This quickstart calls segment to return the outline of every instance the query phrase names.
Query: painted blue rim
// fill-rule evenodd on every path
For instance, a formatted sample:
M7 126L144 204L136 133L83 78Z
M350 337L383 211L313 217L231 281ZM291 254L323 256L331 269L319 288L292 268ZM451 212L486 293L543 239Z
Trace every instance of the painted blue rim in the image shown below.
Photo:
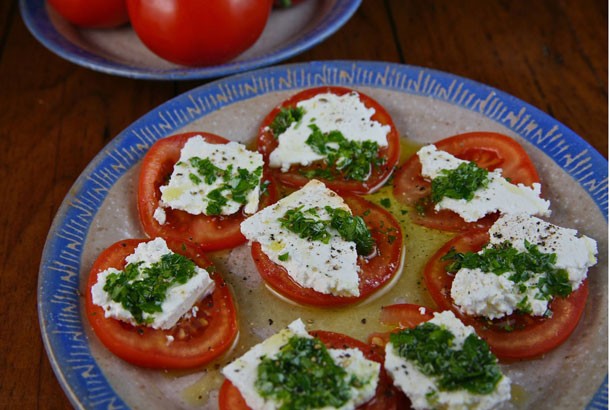
M292 90L326 85L365 86L430 97L482 114L520 135L547 154L587 192L607 221L608 217L608 161L589 144L569 129L538 109L494 88L450 74L424 68L390 63L355 61L328 61L279 66L259 70L216 81L194 89L168 101L139 119L123 131L96 156L79 177L60 207L50 230L44 250L39 274L38 313L44 344L56 375L74 407L97 409L111 407L119 409L128 407L111 387L92 356L84 330L80 311L79 278L81 257L89 228L108 192L118 179L139 161L155 141L218 109L271 92ZM586 409L607 409L608 384L606 378Z
M316 26L282 47L245 60L230 62L218 66L196 68L186 67L180 67L165 69L157 69L132 66L111 60L90 52L72 43L56 30L49 18L45 5L45 0L20 0L20 9L22 17L29 30L37 40L53 53L67 60L83 67L113 75L137 79L158 80L192 80L217 78L276 64L299 54L313 47L332 35L347 22L359 7L362 0L337 0Z

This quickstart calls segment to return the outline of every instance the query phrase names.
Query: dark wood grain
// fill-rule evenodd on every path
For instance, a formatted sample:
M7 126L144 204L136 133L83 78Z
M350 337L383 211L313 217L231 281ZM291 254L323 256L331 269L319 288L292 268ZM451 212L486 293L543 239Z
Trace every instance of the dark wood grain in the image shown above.
M199 81L174 83L134 80L106 75L79 67L50 53L30 35L19 16L17 0L0 2L0 179L3 183L0 198L0 310L4 322L0 330L0 408L49 409L68 408L70 404L54 375L43 347L38 325L36 298L39 263L49 226L61 202L75 180L92 158L119 132L142 115L173 96L203 83ZM287 62L339 59L381 60L427 67L453 73L493 86L537 107L559 120L585 139L606 158L608 149L608 49L607 30L608 2L601 0L384 0L365 0L349 22L321 44Z

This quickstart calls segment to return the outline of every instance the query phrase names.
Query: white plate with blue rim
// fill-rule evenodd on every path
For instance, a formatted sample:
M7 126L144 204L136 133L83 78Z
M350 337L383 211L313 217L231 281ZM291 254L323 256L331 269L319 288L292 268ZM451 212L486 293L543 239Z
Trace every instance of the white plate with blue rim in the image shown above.
M505 409L607 409L608 306L608 161L578 135L543 112L499 90L454 75L418 67L381 62L329 61L271 67L222 79L194 89L159 106L117 135L82 172L60 207L47 238L39 274L38 311L44 343L53 368L67 396L76 408L216 408L217 389L222 380L217 370L235 354L301 316L314 328L342 332L364 341L370 332L379 330L378 317L380 306L403 301L433 306L424 288L418 285L421 266L407 244L418 242L417 237L406 237L407 249L403 274L390 290L356 307L327 311L292 306L265 290L257 276L246 245L212 256L235 291L240 317L240 337L233 352L206 367L187 372L163 372L134 367L114 357L100 344L83 315L83 294L89 269L101 250L118 240L143 236L136 212L135 189L140 161L155 140L183 131L206 131L244 142L252 141L264 116L277 104L301 89L327 85L351 87L371 95L388 110L402 136L412 145L428 143L457 133L479 130L502 132L518 140L530 154L542 178L543 191L551 202L551 222L573 228L599 241L598 264L589 271L590 291L585 312L576 330L564 344L538 359L502 365L513 382L513 397ZM259 291L257 298L248 296Z
M187 67L174 64L160 58L146 48L129 25L114 29L105 30L79 29L67 22L43 0L20 0L21 14L31 34L48 49L62 58L84 67L109 74L131 78L157 80L191 80L217 78L278 63L301 53L320 43L340 29L351 17L360 5L362 0L308 0L286 9L274 9L262 34L255 44L234 59L222 64L204 67Z

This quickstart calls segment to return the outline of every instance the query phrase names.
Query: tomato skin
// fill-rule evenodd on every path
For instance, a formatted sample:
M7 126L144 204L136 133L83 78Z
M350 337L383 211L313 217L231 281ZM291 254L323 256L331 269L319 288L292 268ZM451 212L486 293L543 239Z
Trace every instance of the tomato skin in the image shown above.
M77 26L85 28L111 28L119 26L128 22L127 6L124 0L48 0L48 2L64 19Z
M291 300L305 305L318 306L342 306L360 302L390 281L399 270L402 260L402 235L400 225L389 212L359 196L353 195L344 195L343 198L354 214L362 217L367 225L376 244L376 249L372 257L358 257L358 264L360 268L360 296L344 297L321 293L309 288L302 287L292 280L284 268L276 264L263 253L260 244L256 242L252 243L252 256L260 275L272 289Z
M588 291L588 284L587 280L575 291L565 298L556 297L550 304L550 308L553 314L550 318L541 318L515 313L505 318L491 321L461 313L451 300L450 291L454 276L445 272L445 267L449 262L440 260L453 246L458 252L478 251L490 241L487 231L480 230L464 233L455 237L439 249L430 259L424 268L424 277L426 285L439 310L452 310L460 320L476 329L477 334L487 341L493 353L503 361L529 359L543 355L563 343L575 329L585 308ZM508 331L503 328L507 325L513 326L514 330Z
M521 183L528 186L541 182L537 171L529 156L520 144L508 136L492 132L470 132L443 139L434 143L437 149L448 152L461 159L475 162L480 167L491 171L497 168L502 168L502 175L515 184ZM415 206L419 200L429 196L431 191L431 183L421 176L421 163L415 153L394 173L394 195L400 202ZM497 214L488 215L478 221L467 223L457 214L449 210L435 211L433 204L427 204L424 208L424 213L411 212L412 220L416 223L430 228L454 232L463 232L474 229L485 229L492 225L497 218Z
M368 402L356 408L359 410L397 410L410 408L409 401L404 394L395 388L391 379L384 369L383 362L383 356L374 348L360 341L345 335L333 332L325 331L311 331L311 335L318 338L329 348L337 349L354 348L361 350L367 359L381 363L379 380L375 396ZM249 410L250 408L246 403L238 389L230 382L230 381L226 380L220 388L219 401L219 410Z
M253 45L263 31L269 17L273 0L155 0L127 0L128 13L134 30L143 43L152 51L162 58L175 63L190 66L206 66L220 64L232 59Z
M224 144L229 141L214 134L198 132L187 132L162 139L156 142L149 150L143 160L140 173L138 187L138 211L140 220L146 234L151 237L160 237L188 242L200 247L203 251L212 251L232 248L247 242L240 230L240 224L247 216L241 213L225 216L192 215L184 211L166 208L167 222L162 225L155 220L153 216L161 197L160 186L166 184L167 179L172 172L174 165L180 158L180 151L188 139L196 135L201 135L208 143L219 144ZM261 196L260 208L275 202L277 195L276 186L271 180L265 194ZM267 173L264 173L263 179L267 179Z
M390 127L390 131L387 137L388 146L380 149L379 156L386 159L385 163L378 168L373 170L368 180L363 182L351 180L346 180L334 171L335 179L316 178L324 183L328 188L340 193L348 193L367 194L375 191L382 186L392 173L398 162L400 151L400 137L391 117L379 103L365 94L358 92L361 100L366 107L375 109L375 114L370 118ZM294 95L276 107L266 116L261 125L257 141L259 150L263 155L267 164L270 155L277 146L278 141L268 127L283 108L296 106L298 102L312 98L317 94L326 93L332 93L340 96L356 91L345 87L328 86L308 89ZM282 172L278 169L271 168L278 181L289 186L300 188L306 184L311 179L300 174L299 171L320 168L320 164L315 164L305 167L293 165L288 172Z
M95 333L103 344L115 355L128 362L142 367L170 369L182 369L193 368L206 364L230 348L238 332L236 313L232 295L228 286L218 275L212 274L216 287L213 293L197 304L199 310L194 318L182 320L173 328L165 330L151 328L144 326L134 326L112 318L105 318L103 309L92 302L91 287L96 283L99 273L111 267L123 269L125 265L125 257L132 253L139 243L149 241L145 239L128 239L114 243L99 255L90 271L85 298L86 315ZM199 266L205 268L212 265L199 251L188 244L168 241L168 246L174 251L190 258ZM176 339L170 343L166 337L171 335Z

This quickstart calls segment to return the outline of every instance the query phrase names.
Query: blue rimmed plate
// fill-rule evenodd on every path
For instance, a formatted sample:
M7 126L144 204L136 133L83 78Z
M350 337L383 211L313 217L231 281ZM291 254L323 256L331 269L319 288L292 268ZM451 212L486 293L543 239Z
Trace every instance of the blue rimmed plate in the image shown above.
M499 131L512 136L523 144L538 167L553 213L552 222L575 229L599 241L599 262L589 273L591 291L584 316L576 331L562 346L540 359L506 365L504 369L513 381L513 400L507 408L556 409L607 408L608 306L608 165L607 161L584 140L543 112L499 90L449 74L417 67L377 62L337 61L280 66L249 72L213 82L172 99L133 123L105 147L80 175L59 209L47 239L39 274L38 307L42 336L53 368L71 402L78 408L168 408L215 407L214 371L201 370L188 373L168 373L145 370L128 365L110 355L90 331L82 312L82 294L89 268L100 251L117 240L143 235L137 219L134 193L140 159L156 140L180 131L204 130L243 142L252 139L264 115L278 103L300 89L325 85L340 85L359 89L373 97L386 107L402 135L415 143L431 142L456 133L477 130ZM297 307L286 309L273 299L259 303L247 298L247 292L237 289L242 325L239 346L270 332L268 318L273 314L274 326L281 326L297 313ZM351 334L377 322L379 305L395 302L383 294L352 318L348 310L338 313L299 312L315 322L316 327ZM231 276L239 271L239 281L253 272L245 246L216 257L231 284ZM405 299L418 303L423 300L405 289ZM328 317L346 314L334 323Z
M45 0L20 0L21 14L30 32L48 49L63 58L84 67L114 75L141 79L164 80L190 80L216 78L275 64L299 54L328 38L346 23L360 5L361 0L309 0L287 9L274 9L262 35L252 47L233 60L220 65L194 68L175 65L156 56L144 46L129 26L110 30L90 30L78 29L68 23L53 10L48 7Z

